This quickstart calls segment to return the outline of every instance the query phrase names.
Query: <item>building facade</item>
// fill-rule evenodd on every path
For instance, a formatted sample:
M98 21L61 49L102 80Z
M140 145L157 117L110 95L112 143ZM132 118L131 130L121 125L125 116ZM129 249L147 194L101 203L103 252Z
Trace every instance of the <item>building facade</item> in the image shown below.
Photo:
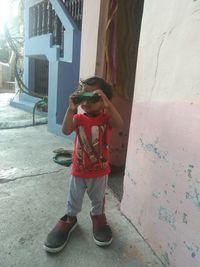
M61 126L68 102L69 95L77 86L79 81L80 56L82 9L83 1L76 1L76 6L73 5L74 1L42 0L25 0L25 29L24 52L24 59L23 82L28 89L29 93L20 92L12 103L12 105L32 111L34 106L41 98L48 98L48 128L50 132L61 135Z

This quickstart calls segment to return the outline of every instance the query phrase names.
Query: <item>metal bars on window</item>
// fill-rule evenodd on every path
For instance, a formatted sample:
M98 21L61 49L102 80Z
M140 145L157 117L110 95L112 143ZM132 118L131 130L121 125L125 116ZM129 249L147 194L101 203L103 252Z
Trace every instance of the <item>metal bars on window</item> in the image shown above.
M58 45L60 46L60 50L61 56L63 56L64 42L64 32L65 30L58 16L55 12L49 0L45 0L35 5L30 8L30 37L44 35L42 34L52 33L53 35L53 44ZM82 20L83 0L57 0L62 2L66 9L70 14L75 23L79 29L80 31L81 29Z

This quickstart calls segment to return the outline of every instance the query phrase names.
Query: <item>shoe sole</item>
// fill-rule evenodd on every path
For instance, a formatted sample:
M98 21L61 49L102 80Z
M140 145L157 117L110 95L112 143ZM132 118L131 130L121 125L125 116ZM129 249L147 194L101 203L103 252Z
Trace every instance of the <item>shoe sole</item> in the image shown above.
M111 238L112 239L106 242L103 242L96 240L94 236L93 235L93 239L95 243L95 244L101 247L109 246L112 242L113 239Z
M73 233L73 230L77 227L78 223L77 221L76 223L71 229L69 232L67 240L65 241L63 245L57 248L51 248L44 245L43 246L46 251L50 253L57 253L61 251L66 245L68 241L71 234L72 231Z

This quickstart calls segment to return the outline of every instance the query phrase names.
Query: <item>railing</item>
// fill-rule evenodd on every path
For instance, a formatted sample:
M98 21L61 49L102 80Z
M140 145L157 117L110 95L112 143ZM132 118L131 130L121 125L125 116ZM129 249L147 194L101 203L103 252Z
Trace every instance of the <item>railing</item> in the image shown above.
M59 45L60 47L60 56L63 57L64 43L64 33L65 29L60 20L54 9L53 9L51 4L49 0L45 0L35 5L30 8L30 37L44 35L42 34L52 33L53 37L53 44L55 45ZM63 4L69 13L79 29L80 30L81 30L82 18L83 0L57 0L59 1Z
M72 17L79 29L81 30L82 20L83 3L83 0L61 0L64 4L66 8Z

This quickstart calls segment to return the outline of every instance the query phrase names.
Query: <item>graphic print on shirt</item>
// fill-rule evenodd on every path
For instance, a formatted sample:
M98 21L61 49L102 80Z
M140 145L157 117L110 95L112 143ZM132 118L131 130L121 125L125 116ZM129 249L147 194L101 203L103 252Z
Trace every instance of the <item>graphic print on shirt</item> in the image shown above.
M97 126L95 125L96 126L91 126L90 136L87 136L85 130L83 126L79 126L78 129L78 137L76 147L76 155L77 165L80 169L81 170L88 169L93 169L93 167L98 165L98 168L103 168L105 160L103 154L103 149L106 127L106 125Z

